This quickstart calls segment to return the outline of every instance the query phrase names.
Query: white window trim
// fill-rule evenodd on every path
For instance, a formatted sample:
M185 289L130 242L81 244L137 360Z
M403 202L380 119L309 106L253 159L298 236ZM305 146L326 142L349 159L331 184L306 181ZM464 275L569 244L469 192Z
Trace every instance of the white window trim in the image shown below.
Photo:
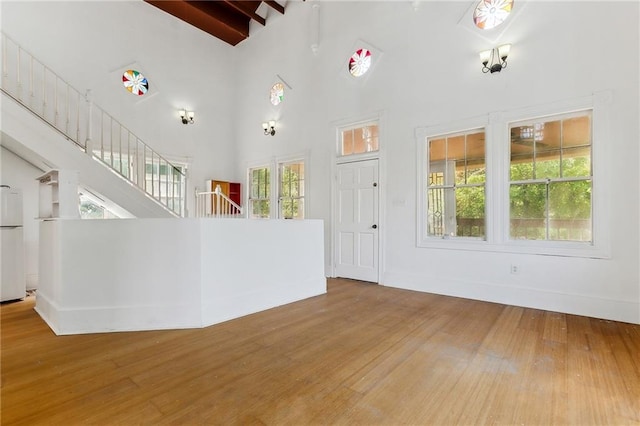
M308 217L309 206L308 205L309 201L308 197L309 191L308 166L309 162L308 160L309 156L307 151L303 154L300 154L287 156L277 157L274 164L277 176L277 182L275 182L276 200L277 211L276 214L280 219L280 184L281 178L280 174L282 165L298 163L304 163L304 175L303 179L304 195L303 197L298 197L303 199L303 220Z
M308 216L310 201L308 196L310 183L309 174L309 151L289 155L273 157L269 160L249 163L246 167L246 195L245 204L247 207L247 217L249 217L250 201L250 193L251 189L250 184L251 181L250 170L260 168L267 168L270 172L270 211L269 218L261 218L255 220L277 219L280 215L279 197L280 195L280 165L285 164L299 162L303 162L305 166L304 187L304 195L303 212L305 220Z
M379 154L381 149L380 142L380 120L379 116L374 118L354 122L341 127L337 127L336 132L336 136L335 155L337 164L379 158ZM378 149L374 151L352 154L342 155L342 133L345 131L357 129L370 125L374 125L378 126Z
M274 217L274 206L274 202L273 161L261 162L247 165L246 170L246 194L245 205L247 210L246 213L246 217L253 220L266 220ZM251 184L251 171L257 169L261 169L264 168L269 169L270 177L269 187L270 195L269 199L270 205L269 218L255 218L251 217ZM277 194L276 199L277 201Z
M582 98L514 110L461 121L456 123L416 128L418 172L417 198L417 247L482 251L594 258L609 258L611 249L610 234L610 182L611 150L607 140L609 136L609 112L612 96L610 90ZM510 240L509 235L509 177L510 151L504 147L508 137L510 123L549 116L561 115L582 110L592 110L592 149L593 187L592 210L593 242L588 242ZM485 126L487 177L485 208L486 220L485 241L474 241L464 237L444 238L427 237L424 218L426 214L426 137L479 128Z
M468 249L473 250L486 245L488 240L470 237L429 236L426 223L427 209L427 178L429 171L429 167L427 163L428 147L427 138L457 133L463 134L470 131L485 129L485 152L488 152L488 125L486 117L476 117L448 124L431 126L417 129L415 134L418 142L417 163L417 169L419 173L417 189L417 204L418 208L417 221L417 247L460 249ZM489 173L490 167L488 154L485 158L487 170L487 181L485 185L485 239L489 231L490 225L488 219L488 200Z

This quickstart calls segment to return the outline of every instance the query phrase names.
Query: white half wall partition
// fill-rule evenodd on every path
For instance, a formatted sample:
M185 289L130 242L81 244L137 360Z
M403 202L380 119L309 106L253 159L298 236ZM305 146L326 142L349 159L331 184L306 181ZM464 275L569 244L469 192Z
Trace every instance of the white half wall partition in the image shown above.
M323 222L319 220L292 221L286 220L194 219L44 220L40 225L40 284L36 299L36 310L57 335L105 332L203 327L314 296L326 293L326 279L324 273Z

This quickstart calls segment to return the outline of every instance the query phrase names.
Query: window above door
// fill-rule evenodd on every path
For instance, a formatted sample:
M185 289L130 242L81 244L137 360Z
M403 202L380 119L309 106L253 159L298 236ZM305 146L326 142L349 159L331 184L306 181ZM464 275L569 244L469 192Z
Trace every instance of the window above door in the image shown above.
M351 127L341 129L340 132L338 152L339 157L351 156L379 151L379 127L377 122L370 122Z

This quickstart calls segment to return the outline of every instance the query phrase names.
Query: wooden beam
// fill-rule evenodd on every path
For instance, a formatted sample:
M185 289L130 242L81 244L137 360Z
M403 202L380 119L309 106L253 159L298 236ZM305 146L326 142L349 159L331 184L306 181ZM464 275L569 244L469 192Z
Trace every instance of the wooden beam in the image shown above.
M259 1L241 1L225 0L225 4L249 18L254 20L264 26L266 24L266 20L255 12L259 6L261 2Z
M265 1L265 3L269 6L282 14L284 14L286 9L275 1Z
M198 1L144 0L148 3L194 26L234 46L245 39L249 36L249 19L243 19L245 18L221 2Z

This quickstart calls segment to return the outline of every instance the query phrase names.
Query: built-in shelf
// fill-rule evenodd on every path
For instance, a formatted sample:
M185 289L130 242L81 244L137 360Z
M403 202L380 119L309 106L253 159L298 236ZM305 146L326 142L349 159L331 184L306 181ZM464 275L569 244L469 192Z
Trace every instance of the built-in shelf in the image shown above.
M37 178L40 184L39 191L39 219L52 219L56 218L71 219L80 219L79 210L78 183L78 172L66 170L52 170Z

